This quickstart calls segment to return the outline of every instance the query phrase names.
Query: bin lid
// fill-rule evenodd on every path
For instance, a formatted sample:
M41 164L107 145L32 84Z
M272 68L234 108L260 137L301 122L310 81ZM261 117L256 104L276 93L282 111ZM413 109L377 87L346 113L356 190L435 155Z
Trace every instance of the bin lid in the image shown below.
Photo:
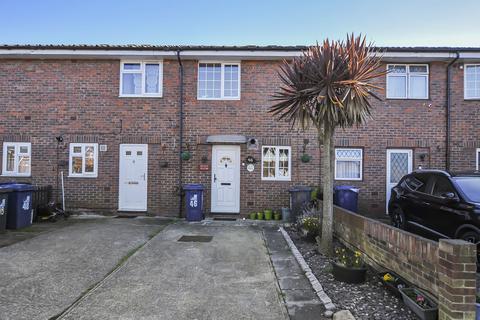
M339 186L335 186L334 189L336 191L348 191L359 192L359 188L354 186L345 185L341 185Z
M3 188L1 185L0 188L0 194L4 193L8 193L13 191L12 189L8 188Z
M204 186L201 184L187 184L183 186L183 189L186 190L204 190Z
M34 189L33 185L29 184L21 183L9 182L11 183L1 183L0 186L0 190L6 189L10 189L10 191L33 191Z
M312 187L304 186L295 186L291 188L290 187L289 192L310 192L314 189Z

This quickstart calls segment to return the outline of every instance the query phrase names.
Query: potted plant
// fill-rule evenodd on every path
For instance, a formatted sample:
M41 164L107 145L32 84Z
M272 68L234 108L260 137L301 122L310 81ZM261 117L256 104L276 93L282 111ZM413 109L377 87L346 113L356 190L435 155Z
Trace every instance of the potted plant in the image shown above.
M267 210L269 209L265 210L264 209L264 214L265 220L272 220L272 210Z
M366 267L362 258L360 250L353 252L344 248L336 248L335 251L336 259L332 263L332 272L335 279L342 282L351 283L361 283L365 281L366 273Z
M263 212L258 212L257 215L257 219L259 220L263 220Z
M402 296L399 290L400 289L408 287L408 283L399 276L393 272L389 271L390 272L384 272L380 273L381 280L382 282L385 286L391 293L399 298L403 297Z
M420 289L412 288L401 288L400 291L404 302L410 310L416 314L420 319L425 320L436 320L438 315L438 305L422 291Z
M257 213L253 212L249 214L249 218L252 220L255 220L256 218L256 214Z
M280 212L275 211L274 214L274 220L281 220L282 216Z
M311 158L311 156L307 154L303 154L301 157L301 161L304 163L306 163L310 162Z

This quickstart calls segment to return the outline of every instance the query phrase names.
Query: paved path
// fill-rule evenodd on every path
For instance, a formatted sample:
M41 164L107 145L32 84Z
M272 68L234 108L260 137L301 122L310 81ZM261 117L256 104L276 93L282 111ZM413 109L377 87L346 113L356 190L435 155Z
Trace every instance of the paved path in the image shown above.
M179 223L169 226L127 261L125 265L100 286L91 292L61 319L265 319L288 319L287 314L266 249L261 229L253 226L236 226L232 224L214 223L193 224ZM212 241L205 243L176 241L183 235L213 235Z
M310 283L292 253L287 243L277 227L265 227L264 230L267 245L279 284L284 296L290 319L295 320L314 320L324 319L323 315L325 310L323 305L313 289Z
M0 320L12 319L19 320L24 319L33 320L38 319L45 320L58 314L69 306L89 288L102 279L131 251L148 241L152 235L161 229L167 222L159 219L125 219L103 218L102 219L84 220L69 226L42 234L38 236L0 249Z

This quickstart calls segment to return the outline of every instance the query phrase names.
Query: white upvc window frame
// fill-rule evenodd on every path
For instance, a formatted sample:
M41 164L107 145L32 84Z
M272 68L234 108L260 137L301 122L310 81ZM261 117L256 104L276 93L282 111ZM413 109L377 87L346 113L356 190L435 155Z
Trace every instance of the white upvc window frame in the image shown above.
M31 175L32 158L31 155L31 143L27 142L5 142L3 143L2 166L2 176L30 177ZM29 163L28 172L22 173L18 173L18 166L19 164L18 157L20 154L27 155L30 159ZM14 171L7 171L7 148L14 146ZM28 153L20 153L20 147L28 147Z
M98 143L69 143L69 177L90 178L98 178L98 160L99 148ZM85 147L92 146L94 147L94 171L90 173L85 172L85 163L86 165L85 156ZM73 156L82 156L82 173L76 173L72 172L73 168ZM81 147L81 153L74 153L74 147Z
M480 148L477 148L476 151L475 155L476 157L476 170L479 171L480 171Z
M203 60L199 60L197 66L197 100L240 100L241 96L241 61L223 61ZM221 64L221 86L220 90L221 94L219 98L211 97L202 97L199 95L200 91L200 64ZM225 69L225 65L238 65L238 97L229 97L224 95Z
M289 146L280 146L268 145L264 145L261 149L261 179L265 181L291 181L292 171L292 160L291 147ZM263 150L266 148L276 148L275 157L275 177L264 177L263 172L264 174L264 154ZM281 176L279 173L279 162L280 164L279 157L280 153L279 151L280 149L284 149L288 150L288 171L289 175L287 176Z
M468 67L472 67L472 66L476 67L480 67L480 64L476 63L472 63L468 64L464 64L464 100L480 100L480 89L477 91L479 91L479 95L477 96L467 96L467 71Z
M393 100L429 100L429 87L430 83L429 64L412 64L396 63L386 64L387 75L386 73L386 98ZM426 88L426 97L410 97L410 78L413 76L419 76L426 77L427 81ZM405 77L405 84L406 88L405 92L405 96L399 97L392 97L388 95L389 81L390 77ZM404 66L406 69L405 73L389 73L388 71L390 66ZM421 66L426 67L426 72L410 72L410 66Z
M119 97L130 97L155 98L159 98L163 97L163 60L121 60L120 65L120 80ZM145 93L145 72L147 64L159 64L159 77L158 81L159 85L159 93ZM141 73L141 94L126 94L122 92L123 88L123 74L131 74L133 73ZM140 70L124 70L124 64L140 64Z
M334 148L334 154L335 158L334 165L334 180L343 181L362 181L363 179L363 149L361 148L349 147L337 147L339 148ZM360 174L359 178L348 178L338 177L337 174L337 162L340 161L359 161L360 163ZM360 151L360 158L345 157L343 158L337 158L337 150L353 150Z

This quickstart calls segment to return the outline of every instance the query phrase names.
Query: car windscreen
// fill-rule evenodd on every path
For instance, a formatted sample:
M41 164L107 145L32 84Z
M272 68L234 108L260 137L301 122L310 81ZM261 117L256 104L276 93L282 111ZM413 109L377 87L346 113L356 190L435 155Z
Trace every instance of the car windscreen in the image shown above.
M470 201L476 202L480 202L480 177L456 177L454 179L457 184Z

